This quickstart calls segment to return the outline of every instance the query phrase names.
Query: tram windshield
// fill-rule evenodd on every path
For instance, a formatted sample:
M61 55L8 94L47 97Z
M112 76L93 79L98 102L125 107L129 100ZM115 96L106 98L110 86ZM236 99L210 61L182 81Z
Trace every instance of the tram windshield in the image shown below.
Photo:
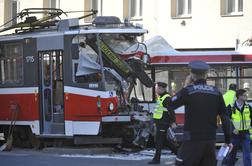
M137 35L135 34L130 34L132 35L126 34L102 34L101 37L103 40L115 53L120 54L131 54L135 53L140 50L145 52L147 52L143 50L142 44L137 41Z
M130 83L125 79L124 75L117 71L111 63L110 61L103 57L100 57L99 54L97 39L95 34L90 34L86 35L78 35L73 38L72 43L72 50L73 72L73 82L81 87L96 88L101 84L104 84L100 87L106 88L103 90L112 91L116 91L117 95L121 98L121 103L127 103L126 99L128 98L128 94ZM139 43L137 42L137 38L138 34L100 34L100 38L114 53L119 54L133 54L138 51ZM104 79L103 77L103 73L104 71Z

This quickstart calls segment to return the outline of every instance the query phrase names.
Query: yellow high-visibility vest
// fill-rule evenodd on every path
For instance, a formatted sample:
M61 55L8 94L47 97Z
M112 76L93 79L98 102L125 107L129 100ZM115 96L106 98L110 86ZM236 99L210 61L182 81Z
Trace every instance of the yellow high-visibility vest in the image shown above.
M232 115L231 118L234 126L238 131L249 130L251 129L251 125L250 110L249 106L246 104L244 105L244 109L242 113L236 108L233 108L236 110L232 111Z
M153 119L161 119L163 115L164 110L165 111L168 111L167 108L166 109L163 105L163 101L168 97L170 97L170 95L168 94L163 95L165 96L159 97L158 97L156 105L154 110Z
M235 96L236 92L232 90L228 90L223 96L226 107L229 105L233 106L234 102L235 102L236 98Z

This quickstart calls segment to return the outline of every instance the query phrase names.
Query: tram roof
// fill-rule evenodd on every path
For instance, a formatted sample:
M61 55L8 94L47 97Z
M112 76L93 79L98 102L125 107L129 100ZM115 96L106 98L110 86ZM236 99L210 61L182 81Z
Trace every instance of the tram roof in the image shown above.
M117 34L121 33L130 34L143 34L149 32L145 29L128 27L127 28L123 27L124 28L97 28L77 29L62 31L57 31L56 29L52 30L45 30L33 32L19 33L16 34L16 33L4 35L0 36L0 43L1 41L5 41L20 40L26 38L38 38L43 37L68 35L87 34Z
M173 48L162 36L154 36L154 37L144 42L145 43L147 47L147 51L150 55L150 60L151 64L155 65L155 64L159 65L174 64L187 64L191 61L196 60L200 60L204 61L208 63L218 64L223 63L221 64L232 63L252 63L252 47L242 47L234 51L178 51Z
M252 63L252 51L245 51L247 52L241 51L192 51L186 51L182 52L176 51L177 52L169 53L165 54L164 52L162 53L152 54L150 60L152 65L153 64L161 65L170 64L187 64L191 61L196 60L201 60L206 62L210 64L218 64L239 63Z

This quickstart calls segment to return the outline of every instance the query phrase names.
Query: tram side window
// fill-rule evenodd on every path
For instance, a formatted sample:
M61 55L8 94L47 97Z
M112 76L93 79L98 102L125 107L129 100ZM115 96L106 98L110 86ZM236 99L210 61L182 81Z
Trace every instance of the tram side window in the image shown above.
M211 85L215 86L224 94L228 89L230 84L234 83L235 85L236 83L239 89L242 88L246 89L248 92L248 100L252 100L252 68L249 67L244 65L242 66L223 66L217 65L219 66L213 66L208 73L207 83Z
M14 44L9 44L1 45L0 48L0 83L3 85L19 84L22 83L23 79L23 54L22 45L17 43L12 43Z
M168 87L167 88L168 92L172 95L175 95L184 85L184 81L186 77L189 73L189 71L187 67L163 67L165 68L160 68L156 70L155 74L155 78L156 82L160 82L159 81L167 83Z
M239 83L239 87L246 89L248 92L248 99L251 100L252 100L252 76L251 78L252 74L252 68L246 67L240 67L240 73L242 77L247 77L243 79L240 79Z
M207 84L214 86L216 86L220 91L223 95L228 89L229 85L233 83L236 84L236 68L233 66L223 66L217 65L219 66L212 66L209 71L207 75Z
M97 82L101 81L101 77L102 77L100 68L99 59L97 53L88 45L86 45L85 48L77 48L79 49L78 53L79 55L75 57L78 57L78 59L73 59L74 82L79 83L84 83Z

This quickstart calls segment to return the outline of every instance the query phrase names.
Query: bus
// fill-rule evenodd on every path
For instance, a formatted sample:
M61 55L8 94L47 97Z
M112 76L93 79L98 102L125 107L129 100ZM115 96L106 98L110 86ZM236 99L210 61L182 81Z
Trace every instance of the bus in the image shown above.
M252 41L248 40L241 44L236 50L232 51L177 51L170 46L162 37L157 36L145 42L148 49L148 53L150 54L150 62L146 71L151 78L155 82L161 81L167 83L168 87L168 92L172 95L174 95L183 87L186 76L190 73L188 66L188 62L195 60L200 60L204 61L210 65L210 68L207 74L207 84L215 86L224 94L227 91L230 84L233 83L237 84L238 88L245 88L248 92L248 102L251 103L252 99ZM135 92L135 96L132 92L132 96L138 97L139 101L144 108L150 112L153 112L155 105L155 88L148 88L141 86L140 81L137 86ZM176 116L176 121L178 125L177 133L178 137L182 135L182 131L184 120L184 107L181 107L175 110ZM223 133L217 133L217 139L223 135Z

